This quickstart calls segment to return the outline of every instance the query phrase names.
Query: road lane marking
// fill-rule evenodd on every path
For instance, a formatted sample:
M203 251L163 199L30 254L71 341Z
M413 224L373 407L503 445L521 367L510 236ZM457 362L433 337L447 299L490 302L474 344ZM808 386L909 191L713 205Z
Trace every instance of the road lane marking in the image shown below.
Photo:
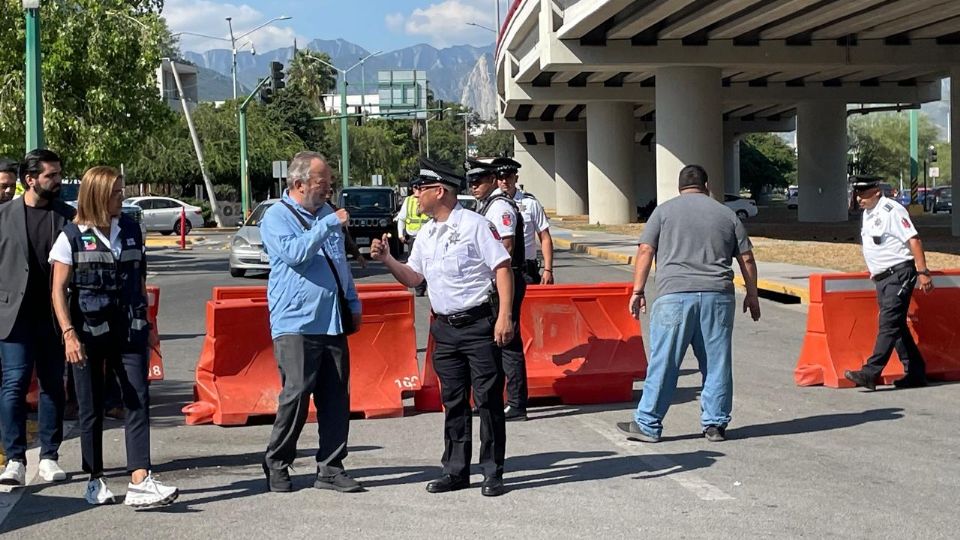
M665 476L676 482L682 487L702 500L711 501L735 500L736 499L691 471L684 470L682 466L674 461L655 452L650 444L631 442L625 439L619 431L598 418L587 418L582 416L578 418L583 425L589 428L614 444L624 452L638 457L652 470L662 472L673 471Z

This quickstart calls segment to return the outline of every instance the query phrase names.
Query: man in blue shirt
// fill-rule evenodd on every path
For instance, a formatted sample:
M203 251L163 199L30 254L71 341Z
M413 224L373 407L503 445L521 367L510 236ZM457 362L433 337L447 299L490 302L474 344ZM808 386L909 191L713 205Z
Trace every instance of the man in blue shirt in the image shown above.
M310 394L314 395L319 433L316 488L348 492L362 491L363 487L344 472L349 422L349 353L344 321L356 328L360 326L361 306L346 257L342 227L350 217L344 209L334 211L326 202L330 188L331 172L323 155L313 152L300 152L291 160L286 190L280 202L266 211L260 226L262 240L270 260L271 271L267 287L271 334L283 384L276 417L263 465L270 491L288 492L292 489L288 468L296 458L296 444L307 417ZM341 296L345 298L350 313L342 313Z

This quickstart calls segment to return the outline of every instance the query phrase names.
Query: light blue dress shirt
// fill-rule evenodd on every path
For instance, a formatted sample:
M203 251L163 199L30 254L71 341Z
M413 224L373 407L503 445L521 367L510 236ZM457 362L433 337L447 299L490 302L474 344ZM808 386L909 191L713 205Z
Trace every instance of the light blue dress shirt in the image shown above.
M358 315L361 311L361 305L346 257L342 230L338 219L331 207L325 203L315 214L311 214L290 197L285 190L282 200L291 205L312 227L306 231L294 214L284 204L274 204L265 213L260 225L262 241L269 256L271 270L267 290L272 338L284 335L337 335L342 333L337 296L337 284L321 249L332 259L352 312Z

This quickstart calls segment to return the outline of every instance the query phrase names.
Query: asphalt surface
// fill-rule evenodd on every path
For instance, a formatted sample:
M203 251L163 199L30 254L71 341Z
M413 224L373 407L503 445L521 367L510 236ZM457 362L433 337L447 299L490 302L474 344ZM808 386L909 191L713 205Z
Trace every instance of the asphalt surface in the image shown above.
M942 384L922 389L869 391L795 387L792 377L806 322L805 308L763 301L763 319L757 324L740 314L734 331L735 375L734 418L725 443L709 443L700 434L696 360L688 354L661 444L630 442L618 433L613 423L631 419L635 402L597 406L568 406L547 402L531 408L529 422L508 424L506 495L493 499L480 496L478 470L470 489L448 494L428 494L423 485L438 475L442 443L442 415L409 413L405 418L352 421L347 468L369 491L346 495L312 489L316 432L310 425L304 430L294 474L295 493L267 494L259 463L271 428L266 424L230 428L185 425L179 409L192 399L193 371L204 336L204 304L213 285L264 284L264 278L232 279L227 272L227 235L205 233L207 241L187 252L165 249L150 250L151 283L162 287L159 320L167 379L152 386L152 442L154 469L160 479L181 489L180 500L168 508L138 512L123 506L90 508L81 497L86 479L80 472L79 442L74 433L61 448L61 463L71 476L66 483L50 485L37 478L28 488L0 494L0 532L11 538L221 538L334 536L340 538L439 538L462 537L580 538L584 537L725 538L735 537L954 538L960 524L953 499L960 487L956 385ZM629 282L631 267L560 252L555 266L560 282ZM125 489L122 425L112 420L103 439L110 486L121 496ZM417 299L418 346L425 347L427 299ZM391 281L379 265L356 271L359 281Z

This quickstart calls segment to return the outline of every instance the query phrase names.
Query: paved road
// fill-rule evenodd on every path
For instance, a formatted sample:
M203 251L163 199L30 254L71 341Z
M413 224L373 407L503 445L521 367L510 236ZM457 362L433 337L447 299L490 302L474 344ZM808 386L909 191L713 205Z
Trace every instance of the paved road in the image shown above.
M204 303L213 285L263 283L259 278L236 280L226 274L226 236L208 234L208 243L185 253L168 250L151 251L152 281L163 289L160 319L167 380L153 387L153 459L160 478L181 488L181 501L167 509L137 512L124 507L90 508L80 498L85 480L79 473L79 446L75 435L62 446L62 464L73 474L69 482L55 486L40 482L13 494L0 494L0 530L12 537L63 538L97 534L101 537L185 538L315 536L379 538L520 537L528 538L621 537L888 537L921 538L954 537L960 524L953 498L960 487L956 426L957 386L945 384L919 390L870 392L795 387L791 379L805 324L804 308L764 302L760 324L739 316L735 331L735 411L727 443L709 443L699 435L696 360L688 358L661 444L648 445L624 440L612 423L630 418L634 403L573 407L547 403L532 410L530 422L508 425L507 496L492 500L479 496L479 475L473 477L475 488L443 496L425 493L424 483L438 474L442 447L440 414L416 414L402 419L352 421L348 467L370 490L365 494L343 495L311 489L313 429L305 429L291 494L266 494L259 464L270 426L260 425L232 428L184 425L178 409L191 398L192 372L204 335ZM558 279L571 282L628 281L629 267L563 253L557 260ZM104 437L111 484L118 493L124 492L122 433L115 422ZM388 281L377 266L357 274L362 281ZM425 299L418 299L419 341L424 346Z

